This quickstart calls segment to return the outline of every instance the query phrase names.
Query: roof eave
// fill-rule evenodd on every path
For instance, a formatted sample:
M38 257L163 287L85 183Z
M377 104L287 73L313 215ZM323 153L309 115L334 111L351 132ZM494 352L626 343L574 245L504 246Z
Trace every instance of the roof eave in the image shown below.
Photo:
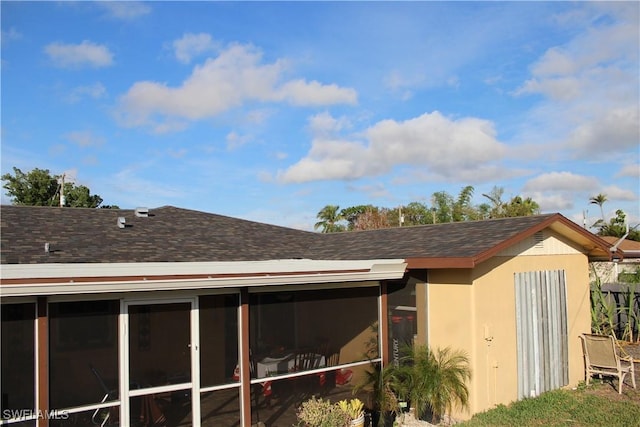
M415 257L413 258L407 258L407 269L466 269L475 267L475 263L473 257Z

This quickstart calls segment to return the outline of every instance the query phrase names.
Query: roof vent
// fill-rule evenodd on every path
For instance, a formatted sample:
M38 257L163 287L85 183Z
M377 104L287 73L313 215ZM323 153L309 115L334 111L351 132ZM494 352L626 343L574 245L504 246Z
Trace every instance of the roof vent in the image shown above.
M544 237L544 235L542 231L538 231L540 232L536 232L533 236L535 244L533 245L537 248L542 248L544 247L543 243Z
M149 209L145 207L139 207L135 209L135 213L136 217L149 217Z
M118 217L117 222L119 228L121 228L121 229L126 227L126 221L125 217Z

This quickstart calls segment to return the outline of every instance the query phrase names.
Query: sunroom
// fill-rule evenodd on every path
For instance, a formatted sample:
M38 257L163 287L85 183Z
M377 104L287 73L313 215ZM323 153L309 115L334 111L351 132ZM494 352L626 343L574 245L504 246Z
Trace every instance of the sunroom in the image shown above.
M403 260L332 261L282 260L242 263L196 263L3 265L2 283L2 424L17 426L125 425L138 426L183 426L292 425L295 421L295 410L305 396L321 395L334 400L351 396L355 373L388 356L389 289L400 289L406 266Z

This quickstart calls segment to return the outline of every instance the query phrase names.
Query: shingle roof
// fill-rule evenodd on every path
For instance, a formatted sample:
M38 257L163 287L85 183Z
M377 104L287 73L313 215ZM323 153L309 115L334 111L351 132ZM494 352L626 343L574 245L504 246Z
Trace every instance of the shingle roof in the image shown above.
M2 206L0 210L1 234L1 263L104 263L127 262L179 262L234 261L302 258L304 252L318 236L317 234L212 214L172 207L163 207L150 210L150 217L136 217L133 210L34 207L18 206ZM126 228L118 228L118 217L125 217ZM44 244L49 243L51 253L45 253Z
M576 236L606 250L606 243L558 214L397 228L356 232L321 234L297 230L169 206L153 209L147 218L136 217L133 210L127 210L2 206L0 210L1 226L1 264L58 263L169 262L254 261L300 258L334 260L378 259L398 259L431 260L421 266L433 266L434 262L455 264L459 267L475 265L507 246L559 221ZM126 228L119 228L117 224L118 217L126 217ZM50 253L44 252L45 243L49 243Z
M627 239L624 239L618 246L621 251L625 253L625 257L628 257L627 252L636 252L640 251L640 242ZM600 237L612 246L617 243L620 239L619 237L607 236Z

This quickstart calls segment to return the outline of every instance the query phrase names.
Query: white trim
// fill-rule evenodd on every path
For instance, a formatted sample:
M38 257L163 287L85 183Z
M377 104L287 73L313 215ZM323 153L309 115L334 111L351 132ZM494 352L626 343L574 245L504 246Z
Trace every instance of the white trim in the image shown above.
M294 285L287 284L276 286L250 287L248 290L249 294L264 293L291 292L317 290L321 290L342 289L346 287L353 288L378 287L380 285L379 281L364 281L355 283L351 282L348 286L344 286L346 282L333 282L329 283L325 282L317 283L309 283Z
M219 385L210 386L202 387L200 389L200 396L207 393L225 390L234 389L234 388L239 390L241 386L242 385L238 382L232 382L234 383L230 383Z
M122 338L120 342L121 358L124 362L120 372L122 401L127 403L126 409L122 405L121 410L122 419L130 419L130 409L129 402L130 398L160 393L184 390L190 390L192 397L191 406L192 426L199 427L200 423L199 362L199 351L196 347L199 343L198 338L194 335L199 333L199 311L196 296L182 298L166 299L154 299L134 298L121 300L122 312L124 323ZM167 305L170 304L189 304L189 321L190 363L191 377L190 381L182 383L133 389L130 386L130 341L127 335L130 333L129 326L130 307L144 305ZM196 403L194 396L199 396Z
M200 334L199 321L200 323L199 301L199 297L192 297L190 316L191 335L190 339L191 361L191 380L192 384L191 395L192 421L194 426L200 426L201 418L200 371L200 343L199 338Z
M330 372L336 370L352 367L368 365L372 363L377 363L382 361L382 357L372 359L354 362L327 367L322 367L314 369L289 373L257 378L249 380L251 384L261 384L263 383L299 377L325 372Z
M172 301L177 299L194 297L194 290L179 291L175 290L165 291L153 292L151 291L138 294L126 293L106 293L74 294L48 295L48 303L71 302L103 300L120 300L125 298L129 301L145 301L149 300L158 301ZM224 295L230 295L239 294L239 288L222 288L218 289L206 289L198 290L195 296ZM20 298L7 298L7 300L12 300L19 303ZM8 303L3 297L2 304Z
M162 280L133 280L73 281L62 283L41 283L38 279L55 278L44 274L61 274L55 277L76 277L72 271L63 270L51 265L35 265L36 269L30 271L20 264L21 271L14 270L6 271L4 265L2 271L3 279L26 279L33 278L30 283L6 285L2 286L2 297L45 295L57 295L129 292L232 288L252 286L301 285L308 284L398 279L403 277L407 264L402 260L371 261L302 261L300 265L293 261L289 264L268 263L258 262L263 267L252 272L247 271L255 267L254 263L233 263L236 269L233 273L228 268L227 263L214 273L209 269L210 275L227 274L262 274L260 275ZM83 278L111 277L116 278L133 274L128 265L121 271L122 264L114 264L110 266L109 274L101 268L109 265L99 264L93 269L87 270L88 265L83 265L85 269ZM153 276L171 275L164 264L159 270L154 272ZM191 270L189 274L199 274L200 269ZM52 267L51 271L38 267ZM275 269L276 265L288 268ZM265 269L272 266L273 270ZM293 265L299 269L293 269Z
M129 397L137 397L158 394L169 392L179 391L186 390L191 390L193 386L193 382L186 382L188 383L183 383L160 386L150 387L138 389L131 389L129 392ZM192 412L192 420L196 420L193 416L193 410Z
M152 276L192 275L251 274L293 273L300 272L359 270L369 270L377 272L384 272L399 263L404 263L404 259L342 260L325 260L292 259L286 260L215 262L170 262L114 263L82 263L36 264L3 264L0 273L1 279L13 279L83 277Z
M128 306L124 299L120 300L119 324L120 330L118 347L119 351L119 378L120 382L119 387L119 395L121 403L120 408L120 420L129 420L130 407L129 396L130 381L129 374L129 356L128 352L129 348L128 319Z

